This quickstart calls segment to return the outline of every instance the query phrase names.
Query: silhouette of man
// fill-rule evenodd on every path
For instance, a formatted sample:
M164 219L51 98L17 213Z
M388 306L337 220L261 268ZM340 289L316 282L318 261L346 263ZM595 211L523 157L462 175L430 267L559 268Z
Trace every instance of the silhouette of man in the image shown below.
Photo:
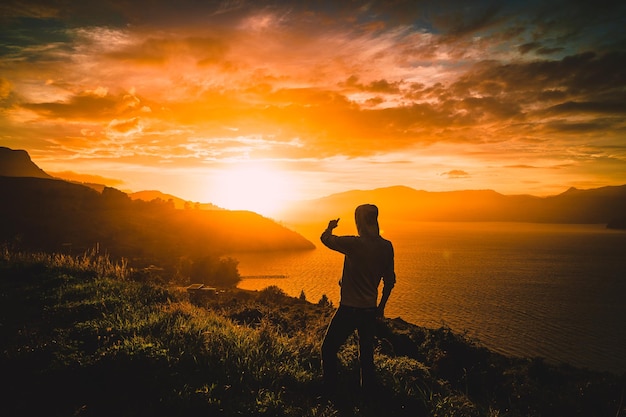
M340 282L340 303L329 325L322 346L322 365L325 388L328 394L333 395L337 387L337 354L341 346L356 329L359 339L359 356L361 371L361 386L366 394L375 388L375 375L373 349L376 318L384 316L384 309L396 280L394 265L394 250L391 242L381 237L379 233L378 216L378 209L375 205L365 204L357 207L355 211L355 221L359 236L335 236L332 231L338 226L339 219L330 220L327 228L322 234L320 239L324 245L345 255L342 276ZM384 285L381 300L377 305L378 289L382 277Z

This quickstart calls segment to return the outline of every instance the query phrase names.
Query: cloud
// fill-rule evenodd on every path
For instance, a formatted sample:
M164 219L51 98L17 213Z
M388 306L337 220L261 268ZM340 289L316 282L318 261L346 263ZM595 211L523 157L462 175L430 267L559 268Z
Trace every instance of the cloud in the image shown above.
M109 94L108 88L96 85L91 89L68 95L62 100L50 102L28 102L24 97L18 106L36 113L42 117L51 119L101 121L123 116L130 116L148 112L149 105L142 105L142 100L132 93L124 91L114 94Z
M626 102L622 101L613 101L611 98L610 101L602 102L588 102L566 101L556 105L546 108L544 114L548 115L587 114L600 114L615 115L617 116L626 114Z
M456 170L452 170L445 172L444 172L439 175L452 179L465 178L469 178L470 176L466 171L462 170L454 169Z
M124 62L132 62L143 64L160 65L172 60L188 57L200 65L206 65L212 63L218 63L223 59L227 50L227 46L222 40L208 37L199 37L165 38L149 37L149 38L107 53L107 57Z
M372 81L367 84L363 84L358 82L358 77L353 75L354 76L349 77L345 82L340 84L349 88L353 88L357 90L370 92L379 93L395 94L400 93L400 89L401 81L391 82L384 79L376 80Z
M456 83L455 87L457 94L488 93L483 87L491 85L486 80L501 86L503 92L510 94L515 93L519 94L526 93L526 98L536 99L538 92L554 90L562 90L571 97L585 94L593 96L609 91L618 92L626 80L626 77L619 68L626 63L626 54L618 52L599 55L593 52L586 52L580 54L567 56L560 60L538 60L527 62L515 62L503 64L495 61L485 61L478 64L470 71L462 76Z
M623 22L625 7L619 1L588 5L584 2L409 1L373 2L368 0L300 2L183 0L174 7L166 0L57 2L8 0L2 4L0 99L0 127L12 138L20 133L49 152L93 158L126 158L140 164L204 164L221 159L269 158L292 161L331 158L344 161L372 161L393 154L411 160L426 153L433 159L432 177L477 179L494 166L550 166L582 154L623 143L626 85ZM472 174L459 170L449 170L450 166L466 167ZM626 158L621 150L614 153L615 160Z
M470 3L459 2L455 5L452 5L448 13L435 15L435 26L444 30L446 34L445 36L451 38L456 38L465 37L490 28L497 24L499 20L498 15L501 7L496 3L487 2L479 3L478 2Z
M141 119L137 117L126 120L119 120L115 119L111 121L108 125L107 130L107 135L110 137L128 136L136 134L141 133L143 129Z
M531 51L539 49L541 47L541 43L537 42L529 42L518 46L519 53L520 52L523 56Z
M105 87L97 86L58 102L24 103L23 107L49 118L101 121L109 123L108 132L117 135L141 134L142 129L138 122L142 108L164 109L151 114L153 127L165 123L182 123L201 135L222 134L226 126L236 126L239 134L276 138L284 143L299 137L307 149L323 155L340 154L357 156L413 147L416 143L432 143L439 141L481 143L485 141L507 141L516 124L534 125L535 133L546 132L602 129L607 126L597 122L568 124L567 120L554 120L546 124L544 118L560 114L575 117L594 109L608 113L620 108L620 103L562 101L575 97L601 97L599 91L604 91L607 98L616 86L597 83L598 91L580 90L575 73L580 66L603 68L593 62L608 57L586 54L565 58L559 62L538 61L510 64L487 61L479 63L448 85L439 83L429 87L424 84L389 80L382 78L363 83L357 76L351 76L334 91L332 85L303 88L275 88L283 82L278 78L262 77L264 89L248 80L249 84L205 84L203 78L189 79L177 84L178 89L150 90L145 86L144 95L153 95L151 101L125 92L110 94ZM373 94L360 102L352 100L350 90ZM557 70L567 70L572 81L556 76ZM505 135L496 135L492 128L498 124L500 132L510 131ZM605 70L606 78L620 77ZM548 105L543 109L537 107L542 101ZM390 96L396 100L386 104ZM151 78L150 84L159 81ZM288 152L293 157L294 148Z
M13 88L11 82L4 78L0 78L0 101L6 100L10 95L12 91Z
M524 169L536 169L537 167L529 165L521 164L517 164L519 165L509 165L505 166L505 168L509 168Z

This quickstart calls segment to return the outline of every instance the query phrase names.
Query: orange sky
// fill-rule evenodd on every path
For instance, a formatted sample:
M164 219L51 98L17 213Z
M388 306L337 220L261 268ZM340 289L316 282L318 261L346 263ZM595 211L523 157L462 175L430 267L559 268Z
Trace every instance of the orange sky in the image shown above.
M210 202L230 208L251 208L269 215L276 200L315 198L347 190L402 185L424 190L493 189L504 194L556 195L570 187L587 188L626 184L626 36L623 29L626 12L623 2L511 1L345 1L287 2L251 1L179 1L125 1L87 0L79 2L5 1L0 7L0 146L27 150L35 163L48 172L88 180L91 175L123 190L155 189L195 201Z

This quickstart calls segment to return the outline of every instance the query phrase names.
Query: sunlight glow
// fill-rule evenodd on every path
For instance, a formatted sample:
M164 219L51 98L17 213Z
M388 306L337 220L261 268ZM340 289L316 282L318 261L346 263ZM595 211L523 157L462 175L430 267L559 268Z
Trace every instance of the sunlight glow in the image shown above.
M289 200L293 193L294 187L288 174L277 169L268 164L259 162L241 163L221 171L213 177L211 190L207 191L208 199L223 208L235 210L250 210L270 217L279 211L284 201Z
M113 178L131 192L157 189L197 201L269 212L283 198L308 200L349 190L400 185L431 191L490 189L506 194L552 195L570 189L623 185L626 173L623 60L623 2L613 2L602 9L602 18L589 19L593 6L545 8L541 2L499 2L497 13L484 1L470 7L415 7L414 2L308 2L277 2L197 1L174 7L161 0L116 2L115 13L88 13L81 2L7 2L21 5L3 7L3 34L0 44L0 146L27 151L40 168ZM260 169L253 161L264 161Z

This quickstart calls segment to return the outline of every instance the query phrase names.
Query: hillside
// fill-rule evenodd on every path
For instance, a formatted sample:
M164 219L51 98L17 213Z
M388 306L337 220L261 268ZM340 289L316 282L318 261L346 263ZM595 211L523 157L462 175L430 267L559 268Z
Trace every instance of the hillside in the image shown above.
M27 151L23 150L15 150L4 147L0 147L0 176L19 177L28 177L54 179L58 179L63 180L63 178L56 178L50 175L36 165L31 159ZM210 203L203 203L188 201L172 195L156 190L145 190L141 191L128 193L129 197L133 200L141 200L149 202L153 200L159 199L164 202L173 201L175 208L182 209L222 210L222 208ZM70 180L64 180L74 184L79 184L93 189L101 193L108 186L104 184L89 182L81 182Z
M188 201L170 194L167 194L157 190L145 190L143 191L128 193L129 197L133 200L142 200L148 202L159 199L165 202L169 202L171 200L174 204L175 208L180 209L189 209L212 210L222 210L224 209L210 203L203 203Z
M392 416L529 417L533 416L612 417L624 415L624 376L587 371L566 365L553 366L538 358L510 358L495 354L444 327L434 330L413 325L398 318L381 320L377 325L375 364L380 384L375 396L363 397L357 387L359 377L357 340L352 337L340 351L340 395L332 398L321 394L320 344L333 310L328 304L287 297L273 286L257 292L226 289L192 301L183 288L156 286L129 268L94 256L75 257L17 253L5 249L0 254L0 369L6 382L0 407L0 415L7 416L194 416L231 415L301 417L369 417Z
M313 244L298 234L274 222L255 213L243 211L178 210L172 202L131 200L127 194L113 188L106 188L100 193L88 187L59 180L21 177L0 177L0 194L7 203L0 205L0 241L25 249L79 253L92 249L97 249L116 258L124 257L139 264L173 265L183 257L198 257L242 251L299 250L314 248Z

